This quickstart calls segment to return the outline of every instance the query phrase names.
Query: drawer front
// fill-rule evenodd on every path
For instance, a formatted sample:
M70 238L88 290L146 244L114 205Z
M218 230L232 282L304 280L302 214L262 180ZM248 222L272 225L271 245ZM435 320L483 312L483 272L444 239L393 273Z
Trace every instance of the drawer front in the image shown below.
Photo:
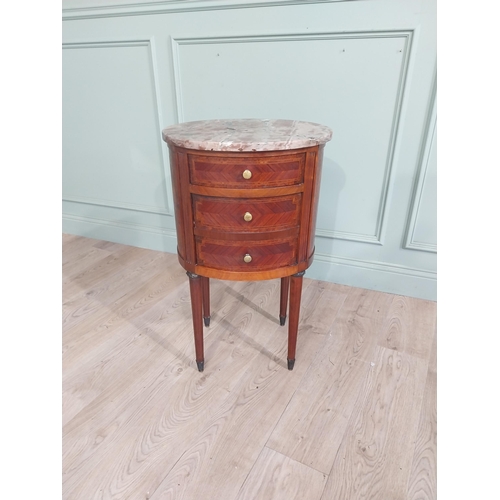
M218 198L193 195L194 218L196 227L224 231L253 232L265 230L279 230L294 227L299 224L302 193L292 195L258 199L246 199Z
M245 157L215 157L196 155L189 155L190 182L196 185L216 187L239 188L256 188L285 186L303 183L305 154L288 155L281 156L251 158Z
M246 242L234 241L221 241L205 239L206 240L197 239L197 248L198 264L204 266L229 271L246 271L253 272L274 269L293 265L297 263L297 243L296 239L279 240L271 241L250 241Z

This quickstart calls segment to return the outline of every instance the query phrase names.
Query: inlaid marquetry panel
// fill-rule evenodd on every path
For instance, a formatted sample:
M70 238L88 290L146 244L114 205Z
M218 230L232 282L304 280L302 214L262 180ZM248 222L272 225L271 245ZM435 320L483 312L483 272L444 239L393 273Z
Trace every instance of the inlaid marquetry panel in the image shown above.
M296 255L296 239L292 239L279 241L274 240L254 241L243 242L237 241L222 241L203 239L196 242L197 246L198 264L204 266L231 271L249 271L274 269L291 265L296 264L297 260ZM247 254L251 257L251 262L245 262L244 259Z
M247 199L217 198L193 195L194 218L196 226L221 230L239 230L247 232L254 232L268 229L279 230L297 226L299 222L302 193L289 196L275 197L260 199Z
M191 182L197 185L240 188L285 186L303 182L303 174L304 154L296 154L282 157L267 156L256 160L249 156L241 158L229 156L216 158L194 155L190 155L189 161Z

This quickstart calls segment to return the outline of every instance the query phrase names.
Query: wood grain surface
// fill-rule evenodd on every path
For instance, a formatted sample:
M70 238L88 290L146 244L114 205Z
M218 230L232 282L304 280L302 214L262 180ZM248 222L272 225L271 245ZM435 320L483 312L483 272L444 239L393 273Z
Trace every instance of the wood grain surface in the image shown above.
M203 156L189 149L190 157L190 180L193 185L207 185L215 187L231 187L235 188L242 187L246 188L283 186L301 183L303 179L303 172L304 154L286 153L278 152L271 156L260 153L233 154L229 157L220 154L208 156ZM246 169L252 173L249 179L244 178L242 174Z
M203 374L196 371L188 280L176 256L75 236L63 235L63 496L64 500L129 499L239 500L322 499L430 500L436 498L436 303L327 283L304 278L295 370L289 372L286 365L287 328L279 326L280 279L256 282L211 280L211 324L204 331L206 365Z
M352 413L336 456L323 495L323 500L335 498L399 500L406 497L408 480L412 463L419 416L422 403L427 367L427 361L377 346L373 359L373 364L363 386L358 395L361 401L358 411Z
M274 231L296 227L299 221L301 194L257 199L247 198L222 198L193 195L194 221L196 227L207 228L216 231L242 231L254 233L269 230ZM246 213L251 214L251 220L247 221L243 218Z
M319 500L323 491L327 476L269 448L264 447L238 495L236 500L266 500L270 499L281 500Z
M437 482L437 370L437 338L435 334L429 365L425 390L416 441L412 467L408 487L408 500L432 500L436 498Z
M336 289L328 287L323 300L327 300L330 308L340 310L333 323L327 326L328 333L324 347L317 355L268 442L269 447L322 472L329 473L344 435L349 417L355 409L359 410L358 396L368 375L375 346L376 336L372 334L380 329L382 320L392 301L392 295L352 288L347 294L347 287Z
M297 243L295 238L289 238L285 240L259 240L257 235L255 240L241 242L241 241L206 239L197 239L196 243L198 262L201 266L207 266L214 269L238 271L244 272L272 270L297 263ZM247 263L243 259L247 255L251 256L251 261Z
M319 182L322 165L320 161L322 145L316 145L298 150L224 152L211 150L186 149L167 140L169 147L178 246L179 261L186 271L210 278L236 280L264 280L289 276L307 269L312 262L314 251L313 243L315 228L316 213L319 197ZM242 265L245 254L251 254L251 265ZM236 248L234 244L240 242L245 244Z

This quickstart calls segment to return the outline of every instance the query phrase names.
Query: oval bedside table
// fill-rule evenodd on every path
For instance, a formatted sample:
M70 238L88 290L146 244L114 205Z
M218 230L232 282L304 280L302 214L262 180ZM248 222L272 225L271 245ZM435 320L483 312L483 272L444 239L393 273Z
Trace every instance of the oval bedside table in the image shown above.
M288 370L294 367L303 275L313 261L315 228L324 144L331 139L332 132L328 127L314 123L286 120L235 119L186 122L163 129L162 136L169 147L178 247L178 257L189 278L197 366L199 371L204 370L203 321L207 327L210 322L209 278L249 281L281 278L280 313L280 324L285 325L289 295L288 352Z

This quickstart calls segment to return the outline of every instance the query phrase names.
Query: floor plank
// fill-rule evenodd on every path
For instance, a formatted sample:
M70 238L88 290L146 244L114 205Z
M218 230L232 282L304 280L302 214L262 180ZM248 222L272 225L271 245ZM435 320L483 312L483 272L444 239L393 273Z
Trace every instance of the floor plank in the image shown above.
M77 274L65 275L63 270L63 293L66 301L83 291L90 289L100 283L104 283L108 280L112 280L114 274L119 273L131 263L136 261L140 256L144 256L144 249L127 246L120 246L117 250L86 267L78 269ZM152 255L158 255L150 251L145 251Z
M392 350L377 346L374 364L364 386L359 395L363 403L358 411L352 415L332 467L322 499L346 498L351 500L364 499L400 500L406 498L408 481L415 445L419 413L422 402L428 361Z
M437 366L436 361L437 355L436 336L432 349L422 407L416 441L412 468L409 481L408 492L408 500L435 500L437 497Z
M268 448L264 447L248 477L238 495L236 500L320 500L326 482L327 476L288 457Z
M436 303L434 302L403 296L395 296L390 309L387 314L386 321L379 337L379 345L425 359L429 359L436 325Z
M174 292L178 286L182 286L185 281L185 274L173 273L158 274L150 279L148 283L143 284L140 280L136 280L136 287L128 292L116 292L117 300L108 297L97 299L89 299L88 305L84 310L86 314L79 308L81 317L80 321L65 321L66 332L65 341L63 346L65 354L64 363L65 372L68 373L89 349L94 349L100 344L106 341L128 323L132 322L144 312L153 307L170 293ZM111 297L116 293L110 293Z
M328 474L330 471L349 419L358 400L358 395L368 375L376 344L377 334L393 299L392 295L353 288L345 301L345 296L335 296L334 292L328 296L332 308L343 308L335 320L329 334L327 342L315 359L269 440L267 446L311 467Z
M227 390L209 392L214 386L214 378L197 372L195 368L190 313L188 282L178 291L179 295L169 297L169 301L154 308L142 325L136 325L138 332L128 351L131 357L135 351L142 353L133 364L122 355L114 359L122 369L121 377L111 377L97 397L66 424L63 430L63 439L65 443L64 468L72 473L65 483L65 491L91 498L95 487L99 482L98 478L110 472L109 466L97 471L94 466L99 463L113 463L115 450L132 445L132 462L136 442L128 436L136 429L144 429L140 434L146 433L144 440L148 443L151 421L159 427L157 440L169 443L169 448L152 446L147 455L169 450L169 459L176 461L175 448L182 448L182 431L191 433L207 414L197 405L210 402L214 404L228 396ZM233 301L218 312L223 316L231 311L237 301ZM174 444L168 440L176 436ZM108 486L112 489L112 480Z
M66 427L66 438L75 444L72 457L67 457L66 464L80 478L76 484L69 480L65 483L65 490L73 495L91 499L100 490L106 492L105 498L121 497L125 491L140 495L159 486L158 470L151 464L161 464L164 474L173 467L200 426L225 403L231 407L227 400L236 396L230 387L244 376L248 376L248 366L257 355L285 371L283 360L267 358L269 349L261 344L258 337L250 345L245 342L245 336L238 335L238 330L258 329L263 337L268 337L270 332L262 326L270 323L269 318L249 310L237 297L227 293L228 305L213 316L214 323L206 337L206 368L203 374L198 373L186 354L193 350L190 311L186 308L183 319L173 322L174 328L166 332L169 344L176 344L174 352L164 352L153 347L154 352L131 368L128 385L125 378L116 382L111 390L103 393L74 418ZM278 280L272 282L250 283L234 283L238 294L243 294L246 299L254 298L257 309L267 300L273 299L274 310L278 311ZM92 442L100 445L82 462L81 448L87 448ZM88 424L91 418L96 434L89 433ZM280 328L276 317L276 323L271 323L272 331ZM135 440L130 438L130 432L140 431ZM285 335L277 338L282 349ZM120 450L121 461L116 461L116 449ZM184 326L180 331L174 327L182 322ZM106 442L101 437L104 426ZM189 367L181 363L188 358ZM254 375L256 364L249 373ZM136 402L131 408L130 400ZM160 403L167 400L167 406ZM201 384L194 383L198 378Z
M74 235L63 234L62 239L62 264L63 266L69 262L76 262L89 251L102 241L100 240Z
M114 275L113 279L89 289L82 297L75 298L63 304L64 351L63 366L65 373L78 361L88 348L95 348L96 342L103 342L126 321L130 321L141 313L147 308L152 306L181 284L186 282L186 277L180 266L173 266L173 256L164 256L159 253L155 259L137 260L137 266L132 266Z

